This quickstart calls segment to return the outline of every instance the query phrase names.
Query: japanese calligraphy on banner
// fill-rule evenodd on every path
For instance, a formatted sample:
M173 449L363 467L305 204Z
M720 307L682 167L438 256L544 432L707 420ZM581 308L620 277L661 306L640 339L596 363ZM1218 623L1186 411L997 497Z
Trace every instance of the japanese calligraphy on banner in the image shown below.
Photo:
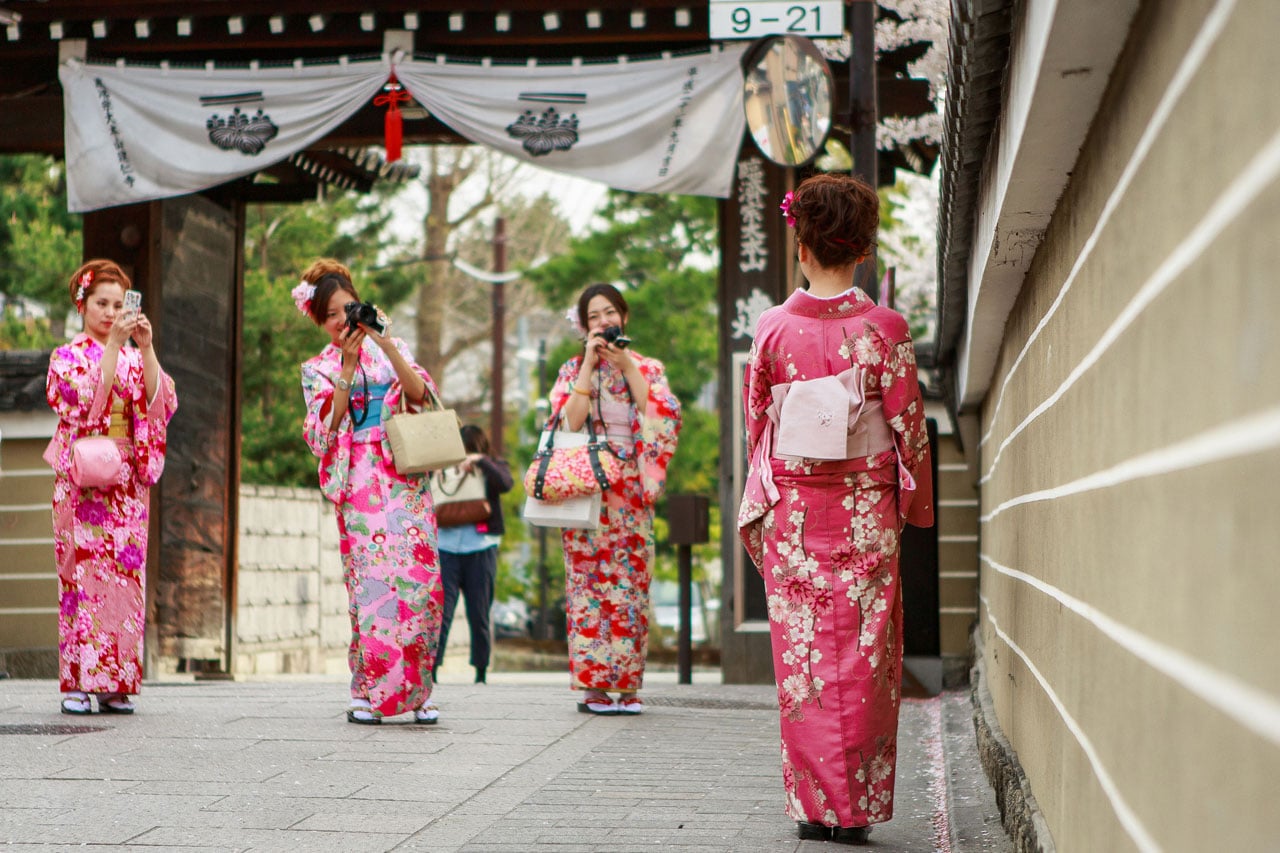
M411 59L326 62L267 68L174 68L66 60L58 71L63 86L69 210L79 212L191 193L257 172L322 139L377 94L393 69L401 83L429 111L463 137L546 168L604 182L618 189L727 197L730 193L737 151L724 149L723 140L741 138L744 126L740 61L744 47L736 45L701 54L645 60L547 65Z

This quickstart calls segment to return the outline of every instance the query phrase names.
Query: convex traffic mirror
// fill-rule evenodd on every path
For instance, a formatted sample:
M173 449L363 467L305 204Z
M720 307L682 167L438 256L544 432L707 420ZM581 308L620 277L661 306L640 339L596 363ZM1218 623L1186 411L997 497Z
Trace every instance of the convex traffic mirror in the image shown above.
M825 58L808 38L792 36L766 38L750 52L745 75L744 107L747 125L758 148L765 157L782 166L798 166L809 162L821 149L831 126L834 85L833 77Z

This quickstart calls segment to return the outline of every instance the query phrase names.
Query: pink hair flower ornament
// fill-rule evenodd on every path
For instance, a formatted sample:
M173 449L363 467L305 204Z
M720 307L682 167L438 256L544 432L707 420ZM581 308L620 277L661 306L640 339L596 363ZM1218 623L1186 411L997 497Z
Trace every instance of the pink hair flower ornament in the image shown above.
M293 299L299 311L305 316L310 317L310 306L316 290L315 285L304 280L294 287L291 293Z
M793 191L788 191L785 195L779 207L785 216L788 227L794 228L796 224L796 216L790 212L794 199Z
M93 279L93 270L87 270L80 277L75 297L75 302L78 308L83 303L87 290L91 286Z
M569 323L580 338L586 339L586 331L581 325L579 320L577 304L569 306L564 315L565 319Z

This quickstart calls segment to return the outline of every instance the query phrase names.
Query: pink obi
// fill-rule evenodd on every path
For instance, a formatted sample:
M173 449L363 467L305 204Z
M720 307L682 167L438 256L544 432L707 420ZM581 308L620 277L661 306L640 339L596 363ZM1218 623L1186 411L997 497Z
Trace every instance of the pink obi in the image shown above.
M630 453L634 444L634 436L632 426L632 405L628 402L612 400L608 401L601 400L599 407L599 413L603 421L604 430L609 441L620 446L625 452Z
M884 418L881 399L867 399L863 390L864 368L852 367L837 375L774 385L771 389L773 401L767 411L768 421L757 447L753 465L760 474L765 491L771 501L777 501L777 491L773 483L770 459L823 461L852 459L875 455L894 448L893 432Z

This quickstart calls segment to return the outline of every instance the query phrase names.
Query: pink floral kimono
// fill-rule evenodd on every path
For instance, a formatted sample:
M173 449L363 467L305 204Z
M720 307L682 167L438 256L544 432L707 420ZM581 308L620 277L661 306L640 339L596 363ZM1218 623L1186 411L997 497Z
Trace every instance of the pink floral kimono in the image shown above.
M59 425L43 456L54 470L53 527L60 592L59 637L59 674L60 692L139 694L142 681L149 487L157 482L164 468L168 424L178 406L173 380L161 371L155 396L147 401L141 352L131 346L120 349L111 390L103 386L101 370L103 346L83 332L51 354L46 390L48 403L59 418ZM71 445L80 437L105 434L115 439L124 460L123 483L107 489L79 489L70 481Z
M352 629L349 657L352 698L367 698L375 714L388 717L421 707L431 694L431 670L438 643L443 609L443 595L437 551L437 526L426 476L397 474L382 422L400 404L401 388L392 365L378 347L366 339L360 358L368 388L358 371L350 393L358 414L368 411L362 424L355 424L349 412L336 431L329 431L334 382L341 374L342 351L331 344L302 365L302 382L307 410L303 436L319 460L319 479L323 494L335 504ZM411 364L413 359L401 339L394 343ZM433 392L436 387L424 370L414 366Z
M675 451L680 424L680 403L668 386L662 362L631 353L650 388L643 409L633 405L624 376L603 360L597 372L599 395L591 401L591 413L597 432L607 432L612 446L623 459L623 481L604 492L599 529L593 530L565 529L561 535L566 564L566 601L572 688L631 692L641 690L647 652L649 595L655 551L653 528L654 506L664 487L667 466ZM562 408L580 369L581 355L563 364L549 398L552 412Z
M932 524L932 486L928 442L913 350L905 320L855 289L835 298L821 299L801 290L760 317L743 386L750 467L738 521L742 541L764 577L781 716L782 759L787 815L798 821L841 827L869 826L892 818L901 661L902 600L899 582L899 535L904 521L924 527ZM858 378L850 424L882 430L884 439L852 458L823 461L778 455L777 401L788 384L834 376ZM844 423L845 398L840 398L837 417Z

